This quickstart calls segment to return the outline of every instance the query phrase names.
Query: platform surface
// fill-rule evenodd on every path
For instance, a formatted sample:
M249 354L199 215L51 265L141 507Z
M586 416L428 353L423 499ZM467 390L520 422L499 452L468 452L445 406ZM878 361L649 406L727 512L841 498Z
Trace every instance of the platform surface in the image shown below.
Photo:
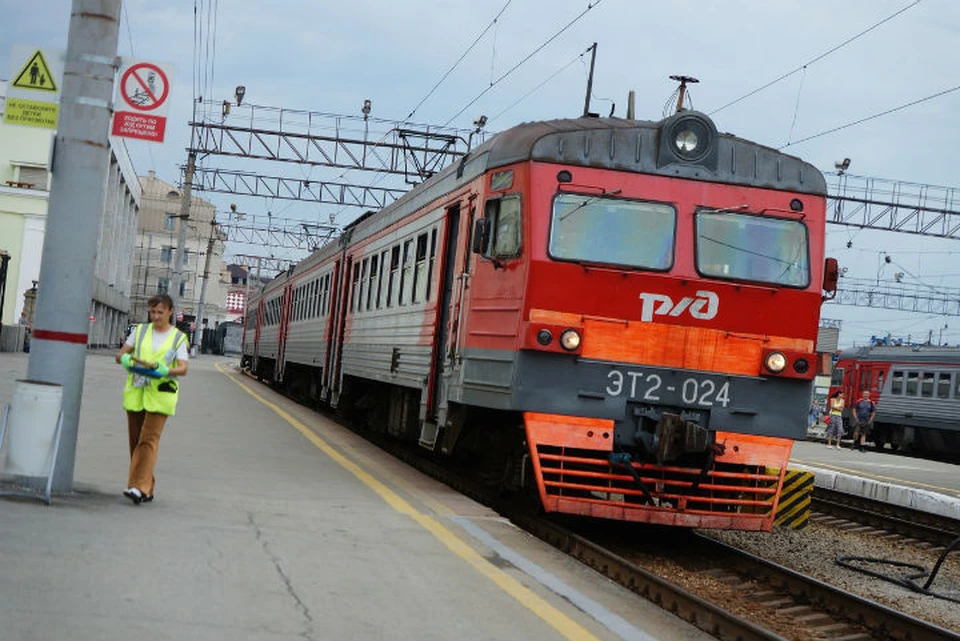
M469 639L690 640L711 638L523 532L484 507L396 461L352 433L237 373L234 360L205 355L192 362L183 384L177 415L168 422L160 444L155 502L136 506L122 496L129 459L125 418L120 402L124 373L108 353L91 353L87 357L73 493L54 497L51 507L32 499L0 498L0 639ZM11 401L15 380L26 376L28 355L0 353L0 405Z

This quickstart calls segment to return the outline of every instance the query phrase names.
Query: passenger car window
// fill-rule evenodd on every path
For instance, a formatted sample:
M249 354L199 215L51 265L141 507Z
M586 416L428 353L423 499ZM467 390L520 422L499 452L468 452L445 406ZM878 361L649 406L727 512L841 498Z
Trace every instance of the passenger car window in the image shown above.
M892 373L891 384L891 394L902 395L904 392L904 373L900 371L895 371Z
M939 373L936 390L936 398L947 399L950 395L951 374L947 373Z

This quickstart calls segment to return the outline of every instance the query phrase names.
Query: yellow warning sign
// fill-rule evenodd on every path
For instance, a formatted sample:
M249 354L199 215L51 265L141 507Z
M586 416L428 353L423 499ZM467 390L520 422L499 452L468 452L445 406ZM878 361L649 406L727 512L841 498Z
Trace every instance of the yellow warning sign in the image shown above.
M28 60L22 69L15 77L11 85L15 88L57 93L58 89L52 72L43 55L42 51L38 49Z
M7 97L3 120L7 123L44 128L55 129L57 125L59 105L55 103L29 100L19 98Z

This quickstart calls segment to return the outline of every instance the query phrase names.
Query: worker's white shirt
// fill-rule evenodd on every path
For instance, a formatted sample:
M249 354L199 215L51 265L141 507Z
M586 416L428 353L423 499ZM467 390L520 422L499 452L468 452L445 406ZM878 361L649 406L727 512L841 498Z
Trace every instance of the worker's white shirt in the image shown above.
M154 353L158 351L164 342L175 328L172 326L163 332L159 332L154 329L152 331L152 348ZM177 349L176 356L177 360L181 362L186 362L189 358L189 353L186 339L180 343ZM125 344L131 347L135 348L136 325L126 339Z

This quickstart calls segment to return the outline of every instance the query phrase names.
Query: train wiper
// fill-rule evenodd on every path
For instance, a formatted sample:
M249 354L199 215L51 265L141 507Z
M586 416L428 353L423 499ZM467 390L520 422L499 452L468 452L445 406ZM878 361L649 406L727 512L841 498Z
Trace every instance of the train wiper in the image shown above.
M623 189L618 189L610 191L603 190L600 194L588 198L568 212L559 216L558 218L559 222L564 220L574 213L600 198L609 195L615 195L621 193Z

